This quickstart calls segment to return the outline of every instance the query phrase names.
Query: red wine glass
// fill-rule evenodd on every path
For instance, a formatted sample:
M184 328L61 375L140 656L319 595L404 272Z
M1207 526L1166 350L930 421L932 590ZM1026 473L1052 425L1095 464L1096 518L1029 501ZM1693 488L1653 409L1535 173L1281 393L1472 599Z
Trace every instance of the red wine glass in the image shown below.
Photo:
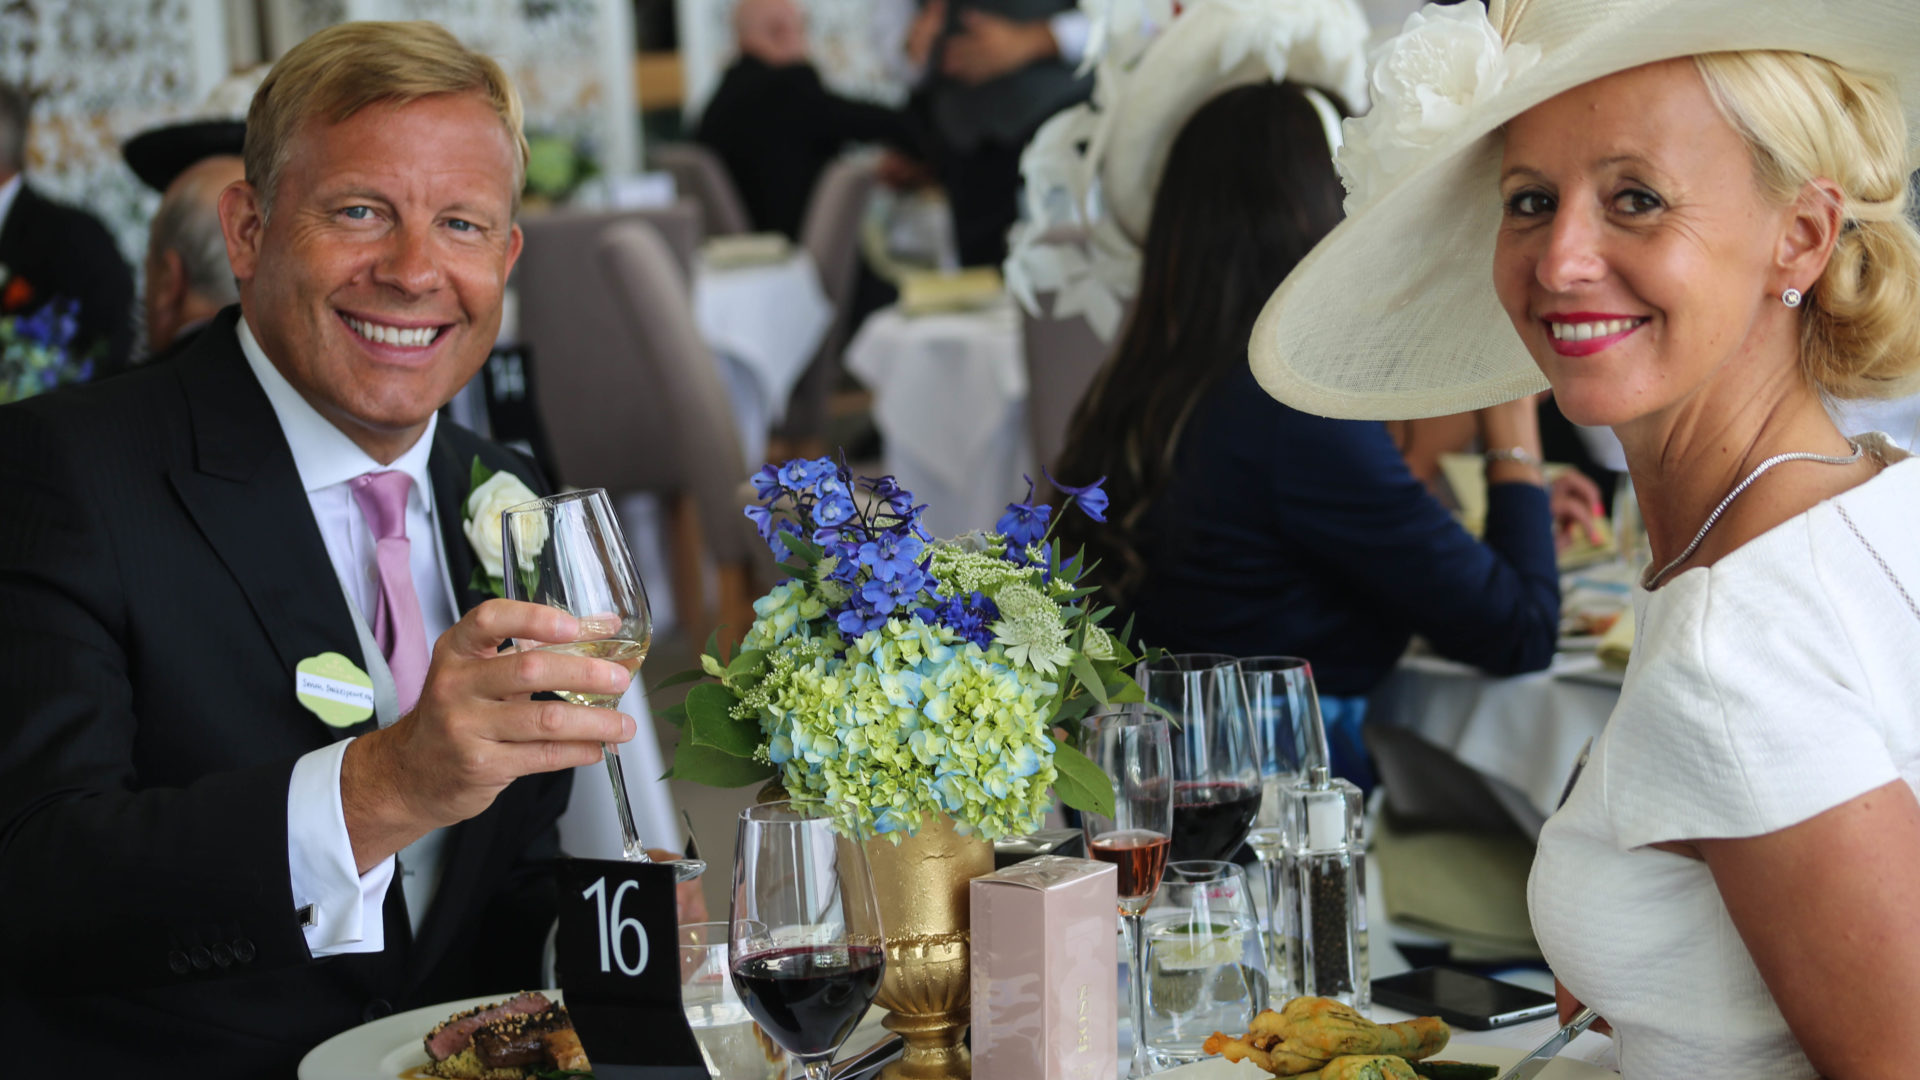
M1173 776L1169 722L1159 714L1107 710L1082 721L1080 749L1114 781L1115 809L1112 818L1083 811L1082 824L1090 856L1115 865L1118 871L1119 907L1127 932L1131 961L1130 1004L1133 1038L1132 1078L1148 1076L1152 1070L1145 1043L1145 940L1142 915L1153 898L1166 864L1172 823Z
M1246 840L1261 803L1261 777L1256 743L1237 660L1224 654L1193 653L1168 656L1143 666L1142 684L1149 703L1166 711L1173 721L1172 746L1175 787L1171 857L1176 860L1229 861Z
M884 969L883 937L865 850L833 820L780 800L741 811L734 868L729 933L732 981L741 1001L765 1032L803 1064L807 1080L827 1080L831 1058L861 1019L877 993Z

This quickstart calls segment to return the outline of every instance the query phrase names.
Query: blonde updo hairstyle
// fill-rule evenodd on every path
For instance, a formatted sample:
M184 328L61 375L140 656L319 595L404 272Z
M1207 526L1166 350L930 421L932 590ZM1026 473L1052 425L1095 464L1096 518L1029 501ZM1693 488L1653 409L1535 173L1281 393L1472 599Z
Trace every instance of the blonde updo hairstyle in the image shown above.
M1825 178L1841 189L1843 226L1825 272L1806 292L1801 338L1801 371L1818 391L1834 399L1887 398L1914 391L1920 378L1920 235L1907 214L1909 168L1907 123L1894 84L1805 54L1775 51L1749 51L1697 55L1696 63L1716 104L1749 145L1762 191L1784 202L1795 198L1809 181Z

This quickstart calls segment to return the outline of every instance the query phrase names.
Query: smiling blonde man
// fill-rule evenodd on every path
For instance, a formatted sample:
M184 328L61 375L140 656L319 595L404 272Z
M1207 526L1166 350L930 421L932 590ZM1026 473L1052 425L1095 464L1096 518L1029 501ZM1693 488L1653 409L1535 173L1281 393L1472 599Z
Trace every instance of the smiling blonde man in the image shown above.
M303 1053L332 1034L400 1008L531 985L554 898L540 861L556 853L553 823L568 798L568 771L634 731L627 716L528 697L558 688L618 692L629 679L618 665L584 658L497 652L508 637L573 640L576 620L552 609L491 599L469 586L476 560L460 524L474 462L542 487L528 463L435 417L487 357L521 236L514 219L526 155L518 100L500 68L429 23L352 23L323 31L286 54L258 90L248 117L245 178L222 193L220 216L240 296L175 363L0 409L0 612L0 928L8 1012L103 1075L138 1075L160 1060L200 1077L290 1076Z

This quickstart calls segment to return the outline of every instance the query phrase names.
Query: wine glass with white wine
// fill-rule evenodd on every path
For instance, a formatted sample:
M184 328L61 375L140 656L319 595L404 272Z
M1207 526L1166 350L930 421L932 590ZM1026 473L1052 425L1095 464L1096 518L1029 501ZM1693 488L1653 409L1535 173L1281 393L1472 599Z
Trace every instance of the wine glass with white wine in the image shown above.
M580 618L586 639L563 643L517 642L516 647L592 657L617 663L635 674L651 646L652 622L645 589L636 571L607 491L595 488L556 495L511 507L502 514L502 565L506 598L553 606ZM603 756L613 789L626 860L651 861L636 829L616 746L603 743ZM557 695L573 704L616 709L622 695L561 690ZM706 866L700 859L674 862L680 880L698 876Z

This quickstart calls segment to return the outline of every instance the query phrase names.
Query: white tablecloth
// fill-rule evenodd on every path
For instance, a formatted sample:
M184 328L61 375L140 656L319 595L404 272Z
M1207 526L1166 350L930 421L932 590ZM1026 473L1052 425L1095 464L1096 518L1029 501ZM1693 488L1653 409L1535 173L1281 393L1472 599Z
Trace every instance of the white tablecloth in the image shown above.
M782 419L792 390L816 353L832 320L833 310L810 254L798 249L778 263L718 269L698 259L692 285L692 301L701 336L719 356L742 437L744 458L751 469L763 459L767 428Z
M1599 735L1619 698L1617 677L1603 668L1591 653L1562 653L1548 671L1506 678L1492 678L1466 665L1431 656L1406 657L1374 697L1367 722L1408 726L1471 766L1517 786L1544 815L1555 809L1570 771L1587 739Z
M1009 503L1026 495L1023 473L1037 478L1025 418L1028 391L1017 311L1008 301L980 311L910 317L891 306L870 316L845 353L848 369L874 392L873 418L885 442L885 468L927 508L923 520L930 532L943 537L991 527Z

